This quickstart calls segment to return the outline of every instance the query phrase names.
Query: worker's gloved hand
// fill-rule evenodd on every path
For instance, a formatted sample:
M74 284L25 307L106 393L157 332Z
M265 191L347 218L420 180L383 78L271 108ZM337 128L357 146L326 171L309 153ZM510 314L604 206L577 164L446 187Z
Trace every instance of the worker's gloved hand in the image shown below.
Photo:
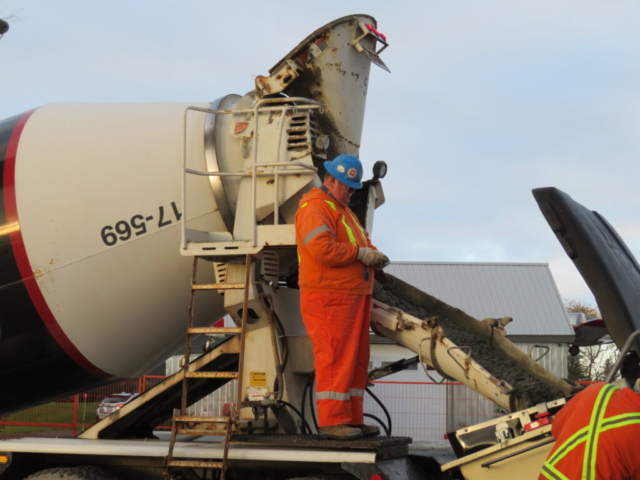
M366 247L359 247L357 256L357 260L367 266L372 266L375 268L382 268L389 264L389 259L382 253L376 250Z
M382 258L378 263L373 265L375 269L382 269L389 265L390 264L390 260L386 255L382 254Z

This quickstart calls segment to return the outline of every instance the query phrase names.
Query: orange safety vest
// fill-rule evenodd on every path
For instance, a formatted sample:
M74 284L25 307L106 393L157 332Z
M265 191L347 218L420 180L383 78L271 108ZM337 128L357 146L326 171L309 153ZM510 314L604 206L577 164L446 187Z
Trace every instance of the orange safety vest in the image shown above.
M367 234L352 211L335 201L330 195L319 189L314 189L302 197L295 221L299 266L299 284L301 291L329 292L355 294L371 294L373 290L373 268L365 266L356 259L359 247L375 248L371 243Z
M640 436L640 396L629 388L619 389L611 384L597 383L579 393L567 403L555 417L552 432L556 443L543 466L539 480L631 480L640 478L640 452L637 447Z

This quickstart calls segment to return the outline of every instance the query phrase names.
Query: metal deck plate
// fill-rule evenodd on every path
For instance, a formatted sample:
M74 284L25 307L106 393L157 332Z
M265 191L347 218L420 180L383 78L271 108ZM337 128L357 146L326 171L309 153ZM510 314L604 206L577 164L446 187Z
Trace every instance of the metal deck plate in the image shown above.
M318 435L299 435L277 434L258 434L254 435L242 434L234 435L231 439L231 444L246 444L298 447L330 448L351 449L373 449L411 445L412 441L411 437L392 437L380 436L357 439L358 440L331 440L323 438Z

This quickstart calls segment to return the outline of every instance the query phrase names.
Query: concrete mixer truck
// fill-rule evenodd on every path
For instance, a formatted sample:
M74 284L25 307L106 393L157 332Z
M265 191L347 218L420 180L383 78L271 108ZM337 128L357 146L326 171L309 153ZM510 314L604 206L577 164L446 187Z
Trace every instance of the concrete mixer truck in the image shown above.
M442 468L434 459L409 455L410 438L382 437L343 442L318 438L304 417L313 374L313 353L300 316L294 217L302 195L321 183L324 160L343 153L358 155L371 65L389 71L380 55L389 44L372 16L354 15L335 20L312 33L283 58L244 95L229 94L209 103L53 103L0 122L0 382L0 415L138 375L186 345L182 370L73 439L24 439L0 441L0 478L77 479L142 478L357 479L488 478L485 463L495 462L503 478L535 478L549 445L549 424L533 428L536 414L557 412L579 387L549 374L501 335L509 319L486 319L481 322L390 275L378 279L372 315L372 329L413 351L417 357L402 365L370 372L372 381L412 362L429 365L445 377L460 381L512 413L497 420L450 434L458 460ZM372 231L374 210L385 202L382 182L387 165L379 161L350 205L367 231ZM191 416L187 408L231 380L237 380L237 399L229 417ZM191 362L191 339L198 334L224 335L225 340ZM153 429L171 419L171 438L159 440ZM236 323L231 327L211 327L225 313ZM520 471L524 459L530 463L527 476Z

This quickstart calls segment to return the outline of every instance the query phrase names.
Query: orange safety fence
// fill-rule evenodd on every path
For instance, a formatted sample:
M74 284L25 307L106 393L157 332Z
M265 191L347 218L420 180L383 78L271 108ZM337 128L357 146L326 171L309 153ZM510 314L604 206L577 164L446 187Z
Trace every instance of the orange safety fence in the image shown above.
M117 393L141 393L164 380L166 376L144 376L137 379L128 379L76 395L0 417L0 438L13 438L27 436L69 437L75 436L79 433L95 423L97 419L97 408L102 400Z
M449 383L386 381L375 381L370 389L385 406L392 419L394 436L409 436L417 440L442 440L445 433L470 425L476 424L504 414L493 403L458 383ZM5 416L0 416L0 438L15 438L27 436L74 437L97 421L97 408L102 400L118 393L142 393L164 380L166 376L145 376L137 379L124 380L110 385ZM197 414L223 415L229 404L235 396L235 381L229 383L224 390L200 402L193 407ZM365 411L377 417L386 423L386 416L383 410L370 396L365 395ZM158 428L169 429L170 420Z

